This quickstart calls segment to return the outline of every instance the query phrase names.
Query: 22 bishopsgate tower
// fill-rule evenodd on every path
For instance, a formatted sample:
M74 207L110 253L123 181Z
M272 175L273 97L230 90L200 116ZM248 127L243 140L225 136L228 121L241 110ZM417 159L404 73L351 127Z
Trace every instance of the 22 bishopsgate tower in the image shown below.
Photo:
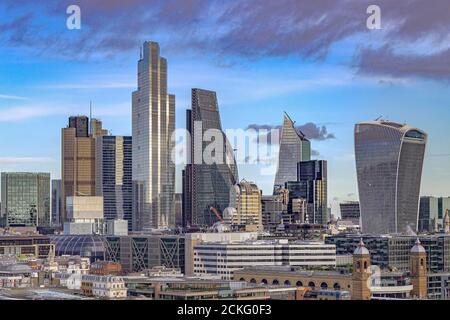
M398 233L417 229L419 197L424 156L427 139L427 134L420 130L407 125L384 121L372 121L355 124L355 152L361 215L362 229L363 233Z
M160 56L160 49L158 44L154 42L145 42L142 49L141 58L138 63L138 89L132 93L132 128L133 144L132 148L133 160L132 169L133 191L133 212L134 228L138 230L147 230L151 228L166 228L174 225L175 214L174 209L175 165L171 158L172 146L171 137L175 129L175 96L167 93L167 60Z

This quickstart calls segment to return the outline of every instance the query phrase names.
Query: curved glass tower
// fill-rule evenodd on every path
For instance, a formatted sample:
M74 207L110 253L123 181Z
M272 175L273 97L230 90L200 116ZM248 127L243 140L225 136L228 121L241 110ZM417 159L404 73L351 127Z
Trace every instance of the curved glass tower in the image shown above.
M285 113L284 118L280 141L280 146L278 158L278 162L274 186L274 192L277 188L284 187L285 183L289 181L297 181L297 163L301 161L307 161L311 160L311 148L310 141L305 138L304 134L296 129L294 121Z
M417 230L419 198L421 179L425 149L427 140L427 134L421 130L410 126L386 121L372 121L355 124L355 153L361 215L362 232L379 234L388 233L402 233L410 229Z

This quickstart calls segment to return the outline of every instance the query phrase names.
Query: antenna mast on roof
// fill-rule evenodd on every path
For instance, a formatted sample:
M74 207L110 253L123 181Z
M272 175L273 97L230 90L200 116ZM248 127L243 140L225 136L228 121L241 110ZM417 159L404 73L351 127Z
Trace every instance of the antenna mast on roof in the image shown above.
M89 134L92 134L92 102L90 99L90 109L89 124Z

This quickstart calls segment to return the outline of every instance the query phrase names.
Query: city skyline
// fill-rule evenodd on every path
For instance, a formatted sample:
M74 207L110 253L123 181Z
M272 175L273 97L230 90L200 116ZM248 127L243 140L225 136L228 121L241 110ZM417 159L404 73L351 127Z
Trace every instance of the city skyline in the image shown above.
M447 137L450 117L450 0L345 0L124 0L63 0L42 2L2 0L0 4L0 215L0 300L53 300L126 301L149 305L164 301L165 316L204 318L243 316L278 317L277 313L308 301L368 300L393 304L399 301L450 301L450 141ZM334 309L324 316L331 318L339 311Z
M194 44L170 42L168 38L178 36L172 21L164 20L164 28L153 33L144 28L121 50L103 45L97 54L83 55L89 48L82 47L76 51L65 50L62 57L54 47L47 48L46 54L36 54L41 48L29 44L13 42L11 35L21 31L12 23L28 12L37 11L49 16L48 7L37 8L25 6L20 10L12 10L5 1L5 12L12 13L5 19L11 27L1 36L5 41L1 56L0 120L5 134L15 138L0 142L0 171L40 171L51 172L54 179L60 178L59 128L65 126L67 116L78 114L89 114L89 100L93 101L94 116L102 119L105 126L115 135L131 135L131 113L130 92L136 89L135 78L135 63L141 41L150 39L160 42L165 56L170 60L169 86L177 97L176 128L184 128L184 111L190 104L190 88L198 87L217 91L220 98L223 128L246 128L253 125L275 127L281 125L280 117L285 110L300 127L309 122L312 147L316 158L329 160L329 201L335 211L338 202L357 199L356 171L353 149L353 126L356 122L371 120L383 115L385 119L406 123L421 128L430 135L425 158L421 195L447 196L450 190L446 182L450 174L447 166L450 143L446 139L445 120L450 116L446 69L440 64L431 64L426 53L432 46L423 36L411 41L412 28L405 30L414 21L430 21L428 12L421 17L413 10L401 13L397 6L383 2L382 7L393 12L388 19L394 25L389 28L373 31L363 30L366 17L365 8L351 8L350 13L361 26L361 30L349 32L348 37L331 40L321 58L309 55L299 47L275 54L270 53L255 58L245 54L206 44L202 59L198 59ZM60 31L63 42L77 35L84 38L100 27L86 17L82 29L70 31L56 21L48 26L50 35ZM256 182L265 194L271 194L274 176L258 177L259 167L252 165L238 165L242 177ZM386 59L371 69L363 62L354 68L347 57L356 52L367 61L374 57L366 47L375 42ZM382 47L383 37L400 40L406 45L419 44L412 53L391 51ZM409 61L423 62L424 67L419 70L403 71L388 66L399 55ZM434 25L424 25L425 30L433 37L439 37L442 31ZM86 3L82 5L83 14L106 6L100 1L96 8ZM22 126L35 127L35 134L31 137L25 137ZM446 41L440 47L433 47L434 58L445 52ZM177 168L176 181L177 192L181 191L181 168ZM252 42L244 49L260 52L265 49ZM341 11L349 8L335 8L330 18L335 22ZM314 42L299 38L304 48L313 48ZM104 14L109 19L117 14L117 7ZM306 17L294 10L298 22L306 21ZM310 8L311 16L317 17L321 9ZM34 24L40 21L33 15L27 23ZM263 16L266 10L258 6L255 11ZM37 37L45 39L46 35L37 30ZM360 44L368 50L356 51ZM261 27L261 20L254 20L255 25ZM438 2L435 11L446 3ZM298 9L306 9L307 4L300 4ZM235 117L235 110L239 110L241 117ZM327 27L324 34L333 34ZM442 19L437 19L438 23L445 24ZM237 19L247 19L238 14Z

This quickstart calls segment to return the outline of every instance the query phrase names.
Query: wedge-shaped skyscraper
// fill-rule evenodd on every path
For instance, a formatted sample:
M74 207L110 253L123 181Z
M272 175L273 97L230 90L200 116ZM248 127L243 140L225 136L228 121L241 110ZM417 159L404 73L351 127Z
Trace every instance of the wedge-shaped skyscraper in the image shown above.
M297 181L297 163L301 161L307 161L311 160L311 147L310 142L301 131L295 128L295 123L285 112L283 126L281 130L280 146L278 158L278 162L274 186L274 192L277 188L284 187L285 183L289 181Z
M190 134L191 140L188 146L188 162L183 173L183 226L211 227L218 219L211 207L220 214L230 203L230 190L239 180L237 167L232 148L222 129L217 99L215 92L201 89L192 89L192 109L187 111L187 130ZM208 138L210 134L220 134L222 148L213 152L215 160L205 159L213 139Z
M160 49L158 43L152 42L145 42L142 49L141 58L138 63L138 89L132 93L132 135L133 139L132 150L133 209L133 228L140 232L154 228L164 228L173 226L175 218L174 204L175 200L174 190L175 182L175 166L171 158L171 153L173 145L171 138L172 134L175 129L175 96L168 94L167 85L167 60L160 56Z
M355 153L361 215L362 232L379 234L388 233L400 233L417 229L419 197L424 156L427 139L427 134L419 129L403 124L385 121L372 121L355 124Z

